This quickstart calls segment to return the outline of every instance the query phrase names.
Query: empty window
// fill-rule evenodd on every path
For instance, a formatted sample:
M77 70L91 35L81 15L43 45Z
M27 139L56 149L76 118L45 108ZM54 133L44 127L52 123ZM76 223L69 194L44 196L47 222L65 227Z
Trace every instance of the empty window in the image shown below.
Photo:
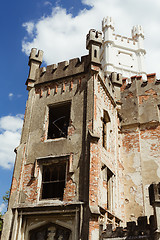
M48 165L43 165L42 176L42 199L47 199L51 198L54 199L54 198L62 200L65 186L66 174L66 168L67 162L65 161L61 161L58 163L56 163Z
M107 192L107 209L110 211L112 211L113 207L113 185L114 175L112 171L104 164L101 169L103 178L104 179L102 180L106 182Z
M97 58L97 50L94 50L94 57Z
M160 183L158 186L158 195L160 195Z
M113 206L113 176L114 176L110 169L108 167L107 169L107 209L111 211L113 207L112 204Z
M107 111L104 111L103 116L103 128L102 139L102 143L104 148L107 149L107 139L108 131L107 126L110 121L110 119L109 115Z
M49 122L48 135L48 139L60 138L62 137L66 138L68 133L68 129L70 117L70 103L65 103L63 104L62 104L54 106L50 106L49 109Z

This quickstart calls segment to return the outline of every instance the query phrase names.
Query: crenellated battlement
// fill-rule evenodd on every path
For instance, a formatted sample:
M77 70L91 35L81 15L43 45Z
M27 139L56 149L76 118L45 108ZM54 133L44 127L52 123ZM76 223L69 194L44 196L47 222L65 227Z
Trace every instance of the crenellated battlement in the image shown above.
M89 51L90 58L90 62L99 66L101 65L100 58L100 48L102 44L102 33L98 31L97 31L94 29L90 29L89 32L86 37L86 49L90 50Z
M137 26L133 26L132 31L132 38L137 40L140 36L144 39L144 31L141 25L135 25Z
M160 123L159 110L160 98L159 94L160 88L160 81L156 79L156 74L148 74L147 77L147 81L144 82L142 76L133 76L130 78L126 78L122 80L121 94L121 98L122 104L121 114L123 117L121 124L123 126L121 127L138 124L139 125L147 124L151 125Z
M146 74L144 58L146 52L144 48L144 33L143 28L139 25L133 27L132 29L132 33L131 37L124 36L117 34L115 34L114 30L114 26L113 19L109 17L103 19L102 23L102 27L104 38L103 44L101 50L101 57L102 67L104 71L106 74L110 74L112 72L117 72L121 73L124 77L129 77L133 75L143 75L143 78L145 82L146 80Z
M36 48L32 48L31 51L29 58L29 66L32 60L37 61L41 63L42 63L43 57L43 51L42 50L38 50L38 53Z
M154 215L149 216L149 219L145 216L138 217L137 222L133 221L131 222L127 222L127 226L123 228L124 227L120 227L114 228L116 227L111 224L107 224L105 228L103 221L101 226L100 224L101 236L101 240L117 238L120 240L128 239L132 239L136 240L141 239L149 240L154 239L158 240L160 236L159 214L160 212L159 207L160 205L157 205L154 210ZM160 183L154 183L149 186L150 204L153 206L156 202L159 203L160 201Z
M86 48L89 49L90 49L90 44L100 45L101 47L102 41L102 33L99 31L94 30L96 29L90 29L88 34L86 36Z
M134 47L136 50L137 46L137 40L132 38L117 34L113 34L113 39L115 42L115 44L119 44L117 43L121 42L121 45L123 41L124 47L128 48L126 47L130 45L130 44L135 45Z
M152 86L157 85L159 85L160 83L159 79L156 78L156 74L154 73L150 74L147 74L147 80L145 81L143 80L143 76L141 75L136 75L132 76L129 78L123 78L122 81L122 90L124 90L130 88L131 86L134 82L134 81L138 81L142 84L139 84L140 87L145 87L150 84L154 85Z
M122 86L122 74L114 72L112 72L110 76L110 79L113 85Z
M109 27L114 30L114 22L112 17L107 16L106 18L103 18L102 23L102 30L104 30L104 28Z
M45 71L44 72L43 68L40 68L37 73L37 79L36 84L40 84L46 82L48 82L56 80L65 78L79 74L85 73L89 65L89 55L88 55L81 57L81 61L79 58L75 58L68 61L59 62L58 64L54 64L47 66Z
M160 142L160 81L155 74L146 74L143 60L145 53L143 46L144 33L141 26L135 26L132 31L132 38L114 34L114 25L112 17L103 18L102 24L104 36L102 41L102 33L93 29L89 30L86 39L86 47L89 51L88 55L79 58L75 58L47 66L42 65L43 51L32 48L29 58L29 74L26 84L29 91L27 101L20 145L16 148L16 156L15 169L13 174L8 208L3 220L3 231L0 240L42 239L89 240L160 240L160 162L159 158ZM148 186L150 191L148 196ZM151 205L149 205L149 196Z
M127 222L127 227L123 228L124 227L117 227L115 230L114 228L111 224L107 224L106 226L106 230L102 233L102 235L101 239L111 238L126 239L134 239L134 240L143 238L144 239L148 240L151 239L152 233L153 235L154 227L153 219L151 216L149 220L149 225L146 216L143 217L139 217L136 225L136 222Z
M36 48L32 48L31 51L29 58L29 60L28 64L30 67L29 74L28 78L26 82L27 88L27 90L31 90L34 86L34 82L36 81L36 72L38 68L39 70L41 63L42 65L43 55L43 51L41 50L38 51L38 53Z

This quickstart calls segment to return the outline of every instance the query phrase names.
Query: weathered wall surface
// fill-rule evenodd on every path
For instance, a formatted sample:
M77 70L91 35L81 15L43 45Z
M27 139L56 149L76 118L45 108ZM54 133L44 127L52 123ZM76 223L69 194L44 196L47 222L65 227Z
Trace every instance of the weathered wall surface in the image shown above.
M99 51L102 40L102 34L91 29L87 37L87 49L89 49L89 55L82 57L81 60L77 59L73 59L68 62L62 62L57 65L54 64L49 66L40 68L42 61L43 52L32 49L29 60L30 71L26 84L29 91L29 95L27 103L25 117L20 146L17 149L17 155L10 197L9 209L14 209L12 225L15 228L9 227L12 239L21 238L21 232L24 236L25 230L22 224L26 224L26 228L30 228L32 224L28 219L25 223L25 218L21 215L30 215L29 211L32 211L31 215L39 220L38 211L48 208L48 214L52 215L52 212L59 219L58 215L61 214L63 224L60 223L59 228L68 224L65 219L66 215L65 207L70 207L69 216L73 211L75 220L70 223L76 229L76 233L83 236L74 235L75 229L72 233L72 237L68 239L88 238L89 230L89 169L90 156L88 140L89 138L88 130L93 131L93 88L93 81L95 73L99 70L100 63L99 58ZM58 138L56 132L52 132L52 137L48 134L50 126L55 122L53 117L56 113L54 106L57 110L57 114L62 118L65 113L68 123L62 123L65 129L67 124L67 133L64 138L59 132ZM53 174L54 168L57 163L57 167L66 169L61 173L60 179L56 180L56 186L55 188L55 173ZM44 180L45 171L52 171L50 179ZM62 109L62 103L69 103L63 106L68 108L67 113ZM58 186L63 189L56 196L55 189L59 191ZM54 194L50 195L46 191L53 191L54 186ZM5 217L5 225L6 225L8 217ZM23 237L28 240L29 235ZM51 170L46 170L52 165ZM44 221L48 221L46 215ZM44 185L46 184L54 184L54 185ZM55 207L52 211L51 207ZM8 231L6 227L4 231Z
M57 240L62 230L71 232L70 236L67 240L75 239L92 240L98 239L108 223L112 223L115 228L120 225L124 226L126 221L135 220L140 216L153 214L149 205L148 186L154 181L160 182L160 161L159 157L160 143L160 81L157 81L154 74L148 75L147 82L139 76L132 77L130 83L124 79L122 85L122 75L114 72L108 75L101 69L100 56L100 49L102 42L102 34L94 30L90 30L86 40L89 55L81 58L63 62L40 68L42 61L42 51L36 53L36 49L32 49L29 60L30 72L26 83L29 93L20 145L16 148L17 153L8 210L5 217L2 240L17 240L22 239L29 240L31 231L38 231L41 227L51 235L55 234L53 229L57 229ZM66 136L57 136L52 131L52 138L49 133L49 125L54 123L54 113L61 114L65 112L68 123ZM53 179L55 175L54 169L66 168L60 173L63 175L62 179L57 179L58 184L62 180L64 185L61 192L62 196L52 194L43 196L43 187L51 186L55 193L59 185L54 186L44 184L56 184ZM125 229L119 228L115 231L111 229L103 235L104 239L130 236L126 234ZM50 167L53 174L51 180L44 180L44 171ZM139 218L139 225L148 228L146 219ZM134 223L128 226L128 234L132 228L139 229ZM61 109L58 105L69 109L70 114ZM147 240L149 235L140 228L140 235L146 234ZM58 168L53 165L57 164Z
M113 91L111 95L105 91L112 91L112 88L106 89L104 85L104 78L100 80L97 74L94 80L94 110L93 135L91 136L90 149L90 173L89 194L89 198L90 208L93 215L100 213L103 218L104 224L109 222L118 223L120 219L124 221L123 188L123 163L120 157L121 139L119 132L120 126L116 104L113 100L112 96L114 96ZM98 237L98 227L95 225L98 224L99 218L93 217L90 223L94 224L93 225L90 230L90 239L97 239L96 236ZM108 113L110 120L107 124L107 132L105 136L106 140L106 147L103 146L103 130L104 110ZM109 187L108 186L109 182L107 179L107 172L108 168L112 175L112 185L109 194L108 191ZM110 194L110 208L107 202L108 200L107 195ZM111 80L106 79L106 85Z
M143 83L140 77L133 77L131 85L125 85L125 79L122 88L122 108L121 112L122 120L122 135L123 141L122 156L124 164L125 184L124 182L125 192L125 215L127 221L134 220L139 216L152 214L152 210L149 204L148 187L152 182L159 182L160 180L159 168L160 164L159 154L160 146L160 128L159 109L158 105L160 104L160 86L155 77L156 74L148 75L148 83Z
M142 128L140 132L141 150L142 167L143 171L142 172L143 183L144 199L144 214L148 216L152 214L152 210L150 205L149 204L149 199L148 188L151 183L160 181L160 125L158 126L152 126L147 128L149 129L144 129Z
M142 170L141 159L139 141L139 131L136 129L130 130L130 129L124 133L123 140L123 153L122 153L124 165L124 185L125 207L125 220L131 221L136 219L138 216L142 216L144 213L144 202L143 195L142 174Z
M30 95L26 109L26 113L20 148L25 143L27 143L23 152L25 158L24 163L20 154L18 154L17 165L14 176L15 181L13 184L11 192L15 191L16 186L18 186L18 182L22 182L19 190L23 196L22 198L22 202L36 202L40 200L38 198L41 185L37 189L38 180L33 178L32 179L35 166L35 160L39 158L43 158L51 156L56 157L68 155L69 157L72 153L72 174L67 175L67 181L66 188L64 192L64 201L79 201L79 169L83 147L82 146L82 137L84 133L84 114L84 105L86 105L85 98L87 96L88 103L90 107L92 106L92 102L90 98L92 97L92 89L87 90L86 85L89 84L89 75L81 75L81 76L59 82L55 84L51 82L49 85L43 84L38 86L34 89L30 90ZM49 113L48 106L65 102L71 102L70 124L68 130L68 134L67 138L51 139L47 139ZM92 122L91 112L92 108L89 109L86 118L86 122L89 117L88 123Z
M121 206L121 199L123 191L120 186L122 182L121 176L123 167L122 162L119 155L120 143L120 136L118 133L119 124L118 121L117 108L113 104L110 99L106 94L105 90L102 86L100 81L97 79L95 79L94 84L94 133L100 138L97 144L92 144L91 149L91 153L94 158L97 158L98 163L94 165L97 169L97 176L94 177L100 176L97 181L98 181L97 194L95 194L98 199L98 204L107 210L107 187L106 178L104 181L101 167L104 165L110 169L113 174L113 199L112 203L111 212L117 216L117 217L122 218L123 206ZM107 123L107 136L106 134L107 141L106 148L103 147L103 118L104 111L108 112L111 121ZM94 173L94 171L91 171L90 174ZM91 154L91 160L92 156ZM93 198L92 199L93 202Z

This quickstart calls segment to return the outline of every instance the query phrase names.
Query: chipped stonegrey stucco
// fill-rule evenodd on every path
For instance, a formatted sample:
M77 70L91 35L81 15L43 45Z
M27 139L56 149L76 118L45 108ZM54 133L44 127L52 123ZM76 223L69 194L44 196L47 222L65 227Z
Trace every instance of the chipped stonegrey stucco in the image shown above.
M140 207L140 205L144 205L143 214L151 215L152 211L148 199L148 193L146 189L150 183L159 181L160 173L160 160L159 158L160 140L159 119L158 114L159 114L159 110L157 106L160 101L160 94L159 96L160 85L156 83L156 79L154 74L148 76L148 82L143 85L140 80L136 77L132 79L132 83L130 87L122 89L122 106L121 113L124 118L122 121L122 128L123 134L122 140L124 144L124 148L122 149L123 155L122 153L125 169L125 170L129 187L130 189L133 185L135 189L134 198ZM132 196L128 193L127 199L130 201L126 204L132 208L134 205L134 201L132 200ZM137 206L137 213L139 211ZM128 180L131 179L131 182ZM125 194L127 194L127 190Z
M95 240L99 239L99 230L97 229L93 230L92 233L91 240Z

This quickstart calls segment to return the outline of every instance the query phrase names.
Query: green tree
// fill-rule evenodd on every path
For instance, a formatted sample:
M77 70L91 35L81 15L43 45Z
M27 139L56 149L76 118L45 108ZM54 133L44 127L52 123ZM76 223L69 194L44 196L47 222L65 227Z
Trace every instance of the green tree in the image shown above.
M2 214L0 212L0 233L2 230L2 224L3 224L2 220L1 216L2 218Z
M3 197L3 202L8 206L9 197L10 191L6 191L5 195Z
M9 196L10 191L6 191L5 195L1 198L3 198L3 203L7 206L8 206ZM1 234L3 223L2 218L2 214L0 211L0 232Z

